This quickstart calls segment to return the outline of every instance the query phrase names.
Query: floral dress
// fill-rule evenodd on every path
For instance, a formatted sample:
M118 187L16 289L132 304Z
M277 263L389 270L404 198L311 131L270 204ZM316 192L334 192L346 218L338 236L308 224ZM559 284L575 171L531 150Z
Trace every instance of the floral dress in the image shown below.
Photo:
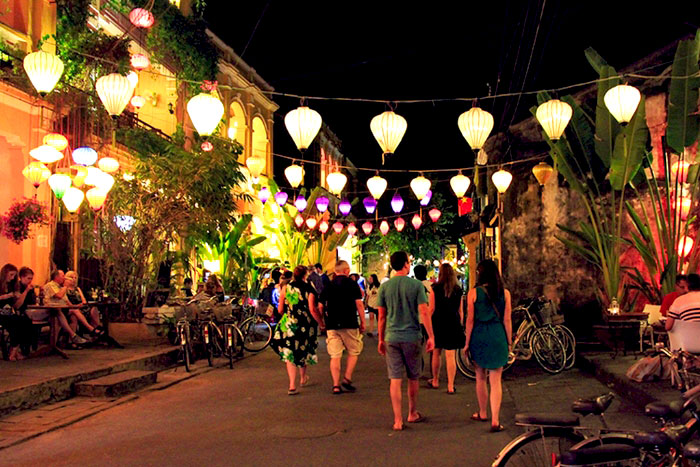
M294 281L287 285L285 296L285 311L277 324L271 343L271 347L280 357L282 361L292 363L300 367L317 363L317 325L309 310L308 297L313 292L308 284L302 282Z

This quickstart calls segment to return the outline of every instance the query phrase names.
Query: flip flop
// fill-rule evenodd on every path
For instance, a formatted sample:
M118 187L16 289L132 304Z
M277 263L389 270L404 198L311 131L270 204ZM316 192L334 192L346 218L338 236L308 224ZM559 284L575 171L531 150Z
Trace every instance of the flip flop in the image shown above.
M332 389L332 394L334 395L338 395L343 394L344 391L342 390L341 386L333 386Z
M490 429L490 431L491 433L500 432L504 430L506 428L502 425L500 424L498 425L492 425Z
M417 412L418 416L416 419L412 420L407 420L407 423L419 423L423 422L428 419L427 418L419 412Z
M294 388L296 389L288 389L288 395L291 396L299 394L299 393L298 389Z
M479 413L474 413L470 418L475 421L485 422L489 421L489 419L488 417L484 418L481 418Z

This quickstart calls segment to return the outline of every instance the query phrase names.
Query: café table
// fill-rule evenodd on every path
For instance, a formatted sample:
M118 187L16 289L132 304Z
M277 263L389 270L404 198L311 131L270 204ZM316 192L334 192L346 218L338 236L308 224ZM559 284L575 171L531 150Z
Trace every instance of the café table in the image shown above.
M612 340L613 340L616 355L619 349L619 340L622 340L622 344L623 355L626 355L626 350L624 338L630 335L629 331L634 330L638 335L640 352L642 352L642 341L645 328L648 324L648 314L643 312L626 312L617 314L609 314L606 318Z
M58 319L58 313L77 308L75 305L67 304L62 304L46 303L42 305L28 305L27 310L47 310L49 313L50 337L49 345L40 347L31 356L53 355L52 354L58 355L65 359L69 358L65 352L57 347L57 342L59 330Z

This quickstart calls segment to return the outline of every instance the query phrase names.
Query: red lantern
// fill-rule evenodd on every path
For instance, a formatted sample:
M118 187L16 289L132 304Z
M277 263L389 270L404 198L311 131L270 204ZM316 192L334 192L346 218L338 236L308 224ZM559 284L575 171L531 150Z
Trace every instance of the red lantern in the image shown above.
M319 225L319 230L324 234L328 231L329 227L329 223L324 220L322 220Z
M363 223L362 228L365 234L368 235L370 234L373 228L373 224L371 222L367 221L368 222Z
M357 232L357 229L353 222L348 225L347 231L348 229L348 234L351 236L355 236Z
M134 8L129 15L130 22L135 26L141 28L148 28L152 26L154 22L154 18L153 14L149 11L141 8Z
M434 208L429 211L429 215L433 222L437 222L441 216L441 212L439 209L435 208Z
M403 218L399 217L394 221L394 225L397 231L401 232L404 229L405 225L405 221Z
M420 216L417 214L416 213L413 217L411 222L414 228L414 229L418 230L422 224L422 220Z
M678 253L681 258L687 257L691 252L693 248L694 242L692 238L684 236L680 238L678 246Z
M312 230L316 227L317 222L315 218L314 217L310 217L306 219L306 224L309 229Z
M335 222L332 227L333 227L333 230L338 234L340 234L342 232L343 228L343 224L340 222Z
M383 220L380 225L379 229L383 236L384 235L385 236L388 232L390 228L388 222L385 220Z
M458 215L461 216L468 214L472 211L473 206L473 202L472 198L463 198L458 201Z
M297 227L300 228L301 228L304 223L304 221L303 217L299 214L297 214L294 221Z
M204 141L201 145L201 147L202 151L207 152L209 152L213 150L213 145L212 143L208 141Z

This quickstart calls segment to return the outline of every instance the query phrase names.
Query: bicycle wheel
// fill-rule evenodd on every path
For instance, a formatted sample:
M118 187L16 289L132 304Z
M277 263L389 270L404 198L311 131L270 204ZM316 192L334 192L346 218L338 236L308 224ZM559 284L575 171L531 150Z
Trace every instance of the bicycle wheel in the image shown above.
M531 347L534 355L537 361L544 370L550 373L555 374L560 372L564 369L566 362L566 355L564 345L554 332L544 328L541 328L534 331L531 342Z
M526 432L518 436L502 449L491 467L550 467L554 465L560 454L569 450L576 444L584 440L583 436L571 429L555 427L542 427L542 428Z
M272 337L272 328L263 315L255 315L243 321L239 328L243 338L242 344L244 349L250 352L259 352L268 346Z
M203 338L206 331L206 337L202 340L205 342L208 365L213 368L214 346L215 346L214 341L215 338L213 334L213 327L209 322L203 326L206 326L206 329L203 329Z
M243 346L242 348L243 338L241 332L234 324L226 324L224 328L225 338L225 354L229 361L229 365L230 369L233 369L233 359L243 353Z
M459 371L466 377L473 380L475 379L475 370L473 364L464 351L460 349L455 352L456 365Z
M570 369L574 366L576 358L576 341L575 337L570 329L563 325L555 325L554 330L557 335L564 345L565 349L566 357L565 369Z

